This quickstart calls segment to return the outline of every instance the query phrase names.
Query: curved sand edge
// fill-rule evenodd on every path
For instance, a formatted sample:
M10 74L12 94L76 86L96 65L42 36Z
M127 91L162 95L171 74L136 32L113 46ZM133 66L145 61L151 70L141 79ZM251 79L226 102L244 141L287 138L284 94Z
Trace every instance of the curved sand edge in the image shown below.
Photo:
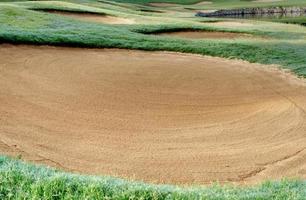
M278 179L282 177L306 177L305 143L306 123L306 84L290 74L261 65L241 61L186 54L161 52L146 52L129 50L93 49L0 45L1 70L0 83L1 90L0 99L0 151L8 155L21 154L28 160L82 173L110 175L151 182L178 184L206 184L213 181L241 183L255 183L267 179Z
M65 11L43 11L53 14L61 15L63 16L72 18L84 21L88 21L101 23L108 24L134 24L136 23L135 20L131 19L113 16L107 15L98 14L86 13L80 13Z

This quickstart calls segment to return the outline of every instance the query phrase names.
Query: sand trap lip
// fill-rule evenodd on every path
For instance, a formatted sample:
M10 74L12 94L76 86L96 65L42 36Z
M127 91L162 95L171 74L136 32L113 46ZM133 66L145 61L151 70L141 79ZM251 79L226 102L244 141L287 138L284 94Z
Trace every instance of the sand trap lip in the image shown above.
M167 32L157 33L154 35L165 36L170 36L183 38L192 39L227 39L246 38L250 38L255 37L249 34L241 33L227 32L209 31L201 31L188 30L184 31L179 31Z
M68 17L74 18L79 20L96 22L108 24L135 24L135 21L131 19L124 18L111 16L107 15L88 13L81 13L65 11L46 10L42 11L54 14L62 15Z
M204 1L194 4L195 5L199 6L206 5L210 5L214 2L208 1Z
M191 183L204 184L214 181L226 182L253 183L266 179L277 179L284 176L305 178L306 154L305 148L306 118L306 85L299 80L277 70L268 70L260 65L209 57L172 53L106 49L102 50L90 49L1 45L0 50L0 140L0 151L9 155L22 154L25 159L69 170L93 174L104 174L151 182L183 184Z

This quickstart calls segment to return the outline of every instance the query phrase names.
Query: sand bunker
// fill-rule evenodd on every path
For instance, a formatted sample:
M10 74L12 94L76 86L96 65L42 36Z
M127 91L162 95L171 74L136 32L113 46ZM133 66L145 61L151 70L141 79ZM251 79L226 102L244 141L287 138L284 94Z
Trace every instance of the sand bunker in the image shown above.
M191 183L204 184L212 181L250 183L265 179L276 179L285 176L306 178L306 100L306 87L302 82L282 73L277 70L269 70L259 65L238 61L231 61L223 59L173 53L118 50L75 49L65 48L1 45L0 50L0 140L0 151L10 155L22 154L25 159L47 164L68 170L94 174L104 174L154 182L173 183Z
M209 5L213 3L214 2L208 1L204 1L194 4L195 5L201 6L204 5Z
M81 20L88 21L103 23L108 24L134 24L135 22L134 20L130 19L123 18L105 15L94 14L86 13L80 13L61 11L46 11L49 13L57 14L65 16L70 17Z
M183 38L196 39L226 39L245 38L249 38L253 37L252 35L248 34L241 33L225 32L207 31L196 31L190 30L192 31L180 31L172 32L158 33L155 35L168 36L179 37Z

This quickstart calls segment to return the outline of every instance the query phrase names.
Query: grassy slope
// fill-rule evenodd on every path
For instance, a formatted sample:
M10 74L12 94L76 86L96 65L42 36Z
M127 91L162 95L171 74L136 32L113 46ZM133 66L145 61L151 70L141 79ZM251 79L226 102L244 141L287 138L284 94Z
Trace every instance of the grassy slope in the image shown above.
M258 186L246 187L224 186L214 185L207 187L178 187L167 185L153 185L140 182L132 182L109 177L101 177L74 175L49 168L40 166L36 166L16 160L0 156L0 199L85 199L178 199L209 199L214 200L225 199L242 200L253 199L263 200L282 199L286 200L295 199L304 200L306 196L306 182L295 180L285 180L278 182L267 182Z

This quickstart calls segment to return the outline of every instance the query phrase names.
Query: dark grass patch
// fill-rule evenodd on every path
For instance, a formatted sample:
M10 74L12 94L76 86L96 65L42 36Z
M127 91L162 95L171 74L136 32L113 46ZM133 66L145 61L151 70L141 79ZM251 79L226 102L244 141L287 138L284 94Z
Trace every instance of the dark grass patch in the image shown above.
M176 24L174 25L168 24L164 24L166 25L142 25L140 26L136 25L130 29L132 31L137 33L148 34L153 34L170 32L195 31L209 31L226 32L243 33L247 33L251 34L255 32L250 31L238 30L232 30L220 28L204 26L190 25L180 25ZM254 34L261 34L263 33L257 32Z
M198 10L198 8L188 7L184 7L185 10L189 10L194 11Z
M143 12L156 13L164 13L164 12L159 10L145 9L139 9L141 10L137 10Z
M71 13L76 14L90 14L98 16L100 15L101 16L105 16L106 14L100 12L88 11L80 10L65 8L30 8L29 10L37 11L41 12L54 13L62 13L67 14Z

